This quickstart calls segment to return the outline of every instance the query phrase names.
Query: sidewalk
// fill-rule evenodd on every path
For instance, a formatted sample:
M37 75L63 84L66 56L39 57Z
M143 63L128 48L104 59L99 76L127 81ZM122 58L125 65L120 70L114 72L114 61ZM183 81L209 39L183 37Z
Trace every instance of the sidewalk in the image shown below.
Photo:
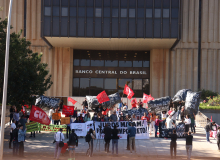
M159 159L164 158L170 159L170 139L158 138L150 137L150 140L136 140L136 146L137 154L130 154L130 152L126 150L127 142L126 140L119 140L119 157L113 159L118 159L122 160L126 157L130 159L135 159L138 157L143 157L140 159L150 158ZM32 156L36 155L36 158L40 156L43 158L43 156L49 157L45 159L53 158L54 149L55 145L52 143L54 134L55 133L43 132L36 134L36 138L28 138L30 134L28 132L25 144L25 156ZM201 127L196 127L196 134L193 135L194 138L193 143L192 158L204 159L209 160L207 159L212 159L220 157L220 152L217 151L217 144L215 139L211 138L212 143L206 143L205 132ZM112 158L110 153L109 155L104 152L104 140L94 140L94 157L98 157L97 156L105 158L107 160ZM185 138L178 138L177 141L177 155L179 159L186 159ZM79 157L84 156L83 160L86 160L85 152L86 152L88 148L88 144L85 142L85 138L79 138L79 145L76 149L76 156ZM12 150L7 148L10 148L7 140L9 138L9 134L5 134L4 153L6 160L8 156L12 154ZM112 149L110 144L110 146L110 152ZM64 142L68 141L66 138ZM64 157L62 158L66 159L68 157Z

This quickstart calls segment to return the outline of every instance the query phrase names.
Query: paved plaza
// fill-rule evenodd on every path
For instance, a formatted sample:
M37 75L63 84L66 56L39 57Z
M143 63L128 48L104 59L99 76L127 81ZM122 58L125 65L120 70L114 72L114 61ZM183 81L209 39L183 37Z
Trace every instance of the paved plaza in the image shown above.
M109 160L113 158L122 160L127 158L134 159L138 157L142 159L170 159L170 139L158 138L151 137L147 140L136 140L136 146L137 154L130 154L130 152L126 150L127 140L119 140L119 157L112 157L110 152L109 154L104 152L104 140L95 140L94 145L94 157L89 159L103 159ZM29 138L29 132L26 137L25 148L25 156L29 159L53 159L54 147L56 146L52 143L53 139L54 133L44 132L40 132L42 133L37 133L35 138ZM205 133L204 129L200 127L196 127L196 134L194 134L192 157L194 159L220 159L220 152L218 152L217 147L216 140L211 138L212 143L206 143ZM85 142L85 138L80 138L78 147L76 149L76 159L83 156L83 160L90 158L85 156L85 152L86 152L88 148L88 144ZM177 153L178 159L186 159L185 138L179 138L177 141ZM9 159L13 157L11 157L12 151L8 146L8 141L9 135L7 134L5 136L4 155L4 159ZM60 157L60 159L67 159L67 154L65 154ZM65 139L65 143L69 140ZM112 149L110 144L110 151ZM7 127L6 133L8 129Z

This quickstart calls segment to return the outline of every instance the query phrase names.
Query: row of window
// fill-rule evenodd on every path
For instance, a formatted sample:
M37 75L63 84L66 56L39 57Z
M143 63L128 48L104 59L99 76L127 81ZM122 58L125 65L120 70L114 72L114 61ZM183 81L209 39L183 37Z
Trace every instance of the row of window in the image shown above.
M161 13L161 9L146 9L146 16L143 8L139 8L137 11L137 17L140 18L144 18L144 17L148 18L152 18L154 14L154 18L161 18L161 17L165 18L169 18L170 16L170 9L163 9ZM136 14L136 13L135 9L130 9L128 10L124 8L120 9L120 14L118 9L113 8L112 11L112 17L119 17L119 13L120 15L120 17L125 18L128 16L130 17L128 18L135 18ZM95 13L93 12L93 8L87 8L87 11L86 16L89 17L93 17L93 15L96 17L102 17L102 8L95 8ZM53 13L51 14L51 7L45 7L44 14L45 16L49 16L53 15L54 16L59 16L60 14L60 7L53 7ZM78 10L78 16L80 17L84 17L85 15L85 8L81 7L79 7ZM178 18L178 10L177 8L173 8L171 11L171 17L174 18ZM72 17L76 17L77 15L76 10L77 12L76 7L70 7L70 16ZM68 7L61 7L61 16L68 16ZM104 8L103 17L110 17L110 8Z
M108 95L113 93L118 92L122 95L125 84L127 84L130 88L134 90L135 96L136 97L141 97L143 96L143 92L148 94L149 92L149 79L127 79L107 78L73 78L73 96L81 96L92 95L94 96L98 94L104 90L106 91Z

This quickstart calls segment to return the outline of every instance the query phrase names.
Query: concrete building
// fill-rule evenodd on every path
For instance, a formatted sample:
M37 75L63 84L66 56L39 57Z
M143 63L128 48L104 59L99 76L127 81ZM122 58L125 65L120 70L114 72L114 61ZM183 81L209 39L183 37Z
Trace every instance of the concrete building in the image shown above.
M142 97L143 92L151 95L156 98L169 95L172 96L180 89L189 88L194 91L198 91L198 82L200 84L200 88L220 92L220 50L220 0L14 0L12 16L12 31L17 32L23 30L22 36L32 43L32 50L35 52L43 52L42 62L48 63L48 69L52 76L53 86L44 94L47 96L60 97L93 95L105 89L109 94L117 91L122 92L124 84L127 83L135 92L135 97ZM0 16L3 20L7 16L8 10L9 0L1 0L0 5L4 9L0 12ZM198 54L198 44L201 40L201 56L200 83L198 78L199 67ZM198 38L199 20L199 1L201 1L201 39Z

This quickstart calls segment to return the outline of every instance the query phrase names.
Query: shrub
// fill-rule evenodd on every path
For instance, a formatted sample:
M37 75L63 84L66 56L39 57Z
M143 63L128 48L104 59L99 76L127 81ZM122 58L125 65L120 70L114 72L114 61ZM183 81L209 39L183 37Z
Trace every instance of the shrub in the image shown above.
M214 96L218 96L218 93L216 92L210 91L212 90L207 90L203 89L202 91L201 89L201 99L204 100L208 100L207 96L208 97L210 98L211 97L212 98Z

